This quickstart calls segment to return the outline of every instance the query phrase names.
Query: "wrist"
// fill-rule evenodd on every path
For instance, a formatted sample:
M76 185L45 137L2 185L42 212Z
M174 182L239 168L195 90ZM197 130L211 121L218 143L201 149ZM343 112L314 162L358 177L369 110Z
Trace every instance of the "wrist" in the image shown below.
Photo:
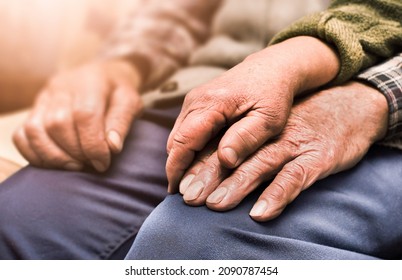
M386 99L382 93L370 86L357 82L350 82L346 84L323 92L322 95L327 99L328 110L333 110L337 114L341 114L342 118L343 121L350 130L354 132L350 134L358 135L370 145L383 139L387 133L388 121L388 105Z
M293 89L294 96L295 96L305 91L325 85L336 77L340 68L340 62L336 51L323 42L316 38L307 36L299 36L287 40L272 46L265 50L270 51L273 57L280 57L281 65L277 65L283 69L284 73L289 73L283 77L291 81L290 85Z
M123 61L131 66L136 73L140 80L140 85L139 87L140 89L144 87L148 80L149 75L151 67L150 62L144 55L136 54L131 54L128 56L124 56L120 58Z
M112 76L118 75L120 78L124 78L125 80L130 82L131 86L135 88L136 90L140 90L144 84L144 74L142 70L141 66L123 57L117 57L115 58L109 58L103 62L107 64L107 69L110 71Z
M384 95L376 89L370 86L364 84L358 83L353 83L357 89L357 94L361 94L361 101L364 97L365 102L362 104L361 108L366 111L366 115L367 131L372 143L379 141L385 138L387 132L388 124L388 117L389 113L388 104L386 99ZM361 88L361 90L358 89Z

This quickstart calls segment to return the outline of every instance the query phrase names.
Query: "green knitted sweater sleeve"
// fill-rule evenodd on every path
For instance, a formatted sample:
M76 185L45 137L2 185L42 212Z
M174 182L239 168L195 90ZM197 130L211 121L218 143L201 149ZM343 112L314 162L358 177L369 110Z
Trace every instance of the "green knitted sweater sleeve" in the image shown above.
M340 58L341 64L340 70L337 76L332 82L332 84L339 84L346 81L358 73L358 72L383 60L390 57L402 49L402 0L336 0L331 3L327 10L304 17L276 35L269 44L274 44L295 36L312 36L320 39L332 46L336 49Z

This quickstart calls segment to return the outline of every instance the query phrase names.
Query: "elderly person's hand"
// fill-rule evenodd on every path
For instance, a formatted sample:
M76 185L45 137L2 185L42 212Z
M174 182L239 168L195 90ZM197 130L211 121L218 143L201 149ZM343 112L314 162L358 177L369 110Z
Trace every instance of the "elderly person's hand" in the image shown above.
M112 153L116 153L120 151L133 119L140 113L142 105L138 90L140 83L140 73L130 64L122 60L112 59L87 64L77 69L55 75L40 93L35 103L29 118L25 123L14 135L14 142L24 157L33 165L41 167L58 168L70 170L80 170L87 164L91 165L98 171L103 172L109 167Z
M312 37L296 37L265 49L250 56L243 62L212 81L191 91L186 97L180 114L168 140L167 148L169 156L167 161L166 170L169 182L169 192L176 192L180 181L185 171L193 161L195 152L202 150L208 142L224 128L229 127L220 141L217 154L221 163L228 168L234 168L238 166L251 154L267 141L281 132L287 120L293 101L294 96L299 93L326 83L335 77L339 68L339 61L334 51L322 42Z
M186 203L192 205L201 205L205 203L211 209L221 211L227 210L234 207L251 192L264 182L273 179L267 186L250 212L251 217L258 221L266 221L279 215L287 205L297 197L301 191L307 188L319 179L352 167L362 158L373 143L384 137L387 129L387 122L388 110L385 97L376 90L371 87L355 82L346 85L319 92L301 101L293 107L286 126L282 133L278 137L267 142L236 169L233 171L223 167L218 158L217 145L218 141L211 142L209 146L199 154L197 159L188 170L180 186L180 190Z

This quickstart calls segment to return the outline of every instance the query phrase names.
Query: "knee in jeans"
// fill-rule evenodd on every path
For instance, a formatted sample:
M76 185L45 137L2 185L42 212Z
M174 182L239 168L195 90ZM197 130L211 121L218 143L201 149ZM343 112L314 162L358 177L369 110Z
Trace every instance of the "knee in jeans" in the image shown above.
M214 237L220 229L215 225L209 225L204 219L202 223L197 222L196 216L190 214L200 209L185 206L180 206L170 200L165 200L148 218L141 228L141 229L128 256L129 258L146 259L190 259L209 258L217 253L214 244Z

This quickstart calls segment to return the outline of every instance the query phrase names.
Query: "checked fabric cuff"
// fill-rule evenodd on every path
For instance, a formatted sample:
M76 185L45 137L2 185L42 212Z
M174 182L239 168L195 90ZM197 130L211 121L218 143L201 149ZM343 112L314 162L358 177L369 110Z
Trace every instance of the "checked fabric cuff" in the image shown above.
M402 138L402 53L401 53L379 65L371 67L358 75L357 79L364 80L375 87L384 94L388 102L389 116L388 129L386 139L389 140L397 138Z

